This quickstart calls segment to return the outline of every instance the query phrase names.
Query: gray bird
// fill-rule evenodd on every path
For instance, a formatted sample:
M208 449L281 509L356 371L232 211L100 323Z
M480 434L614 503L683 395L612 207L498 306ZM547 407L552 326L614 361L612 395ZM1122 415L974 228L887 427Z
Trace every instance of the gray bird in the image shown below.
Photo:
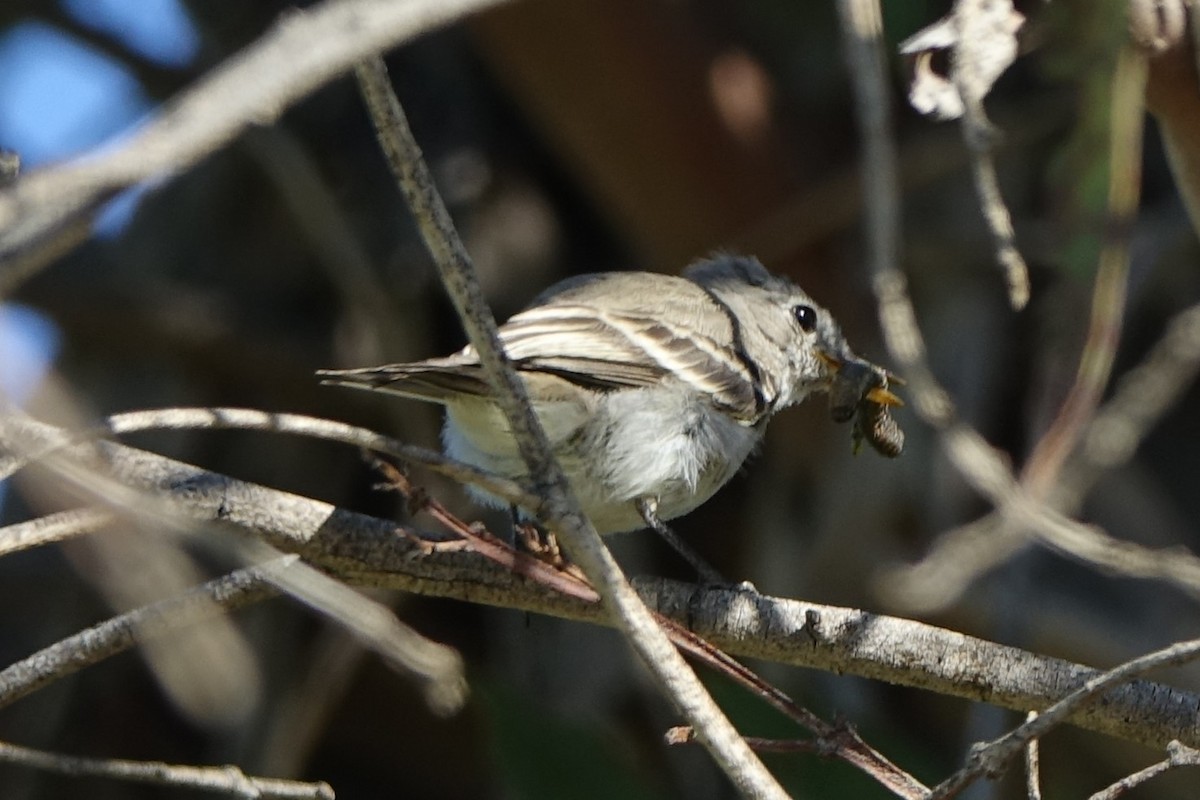
M602 535L653 526L678 548L686 546L661 523L693 511L729 480L760 443L769 418L817 392L836 389L835 419L848 419L861 405L864 418L883 415L900 400L887 389L889 373L855 356L830 314L787 279L771 275L755 258L721 255L688 266L681 277L642 272L609 272L572 277L551 287L498 329L505 351L524 382L554 451L587 515ZM320 371L327 383L381 391L445 405L446 417L442 438L448 456L511 479L527 479L527 471L472 346L447 357L361 369ZM857 430L882 452L894 456L902 446ZM504 501L473 487L470 492L484 504L504 507Z

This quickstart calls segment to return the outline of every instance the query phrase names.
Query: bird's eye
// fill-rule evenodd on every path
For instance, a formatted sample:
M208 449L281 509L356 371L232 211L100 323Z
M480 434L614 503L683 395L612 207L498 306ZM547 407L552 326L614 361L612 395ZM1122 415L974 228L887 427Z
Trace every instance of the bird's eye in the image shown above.
M817 313L811 306L805 305L798 305L792 308L793 313L801 328L806 332L811 332L815 329L817 322Z

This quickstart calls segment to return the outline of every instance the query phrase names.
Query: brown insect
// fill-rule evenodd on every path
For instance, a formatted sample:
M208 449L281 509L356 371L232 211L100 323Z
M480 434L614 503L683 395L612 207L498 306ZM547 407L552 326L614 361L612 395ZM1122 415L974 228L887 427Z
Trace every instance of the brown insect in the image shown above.
M852 438L854 452L858 453L864 440L880 454L890 458L900 455L904 445L904 432L890 414L890 406L903 406L903 401L888 389L889 380L900 380L883 369L865 361L826 359L834 373L829 388L830 413L833 420L840 423L853 419Z

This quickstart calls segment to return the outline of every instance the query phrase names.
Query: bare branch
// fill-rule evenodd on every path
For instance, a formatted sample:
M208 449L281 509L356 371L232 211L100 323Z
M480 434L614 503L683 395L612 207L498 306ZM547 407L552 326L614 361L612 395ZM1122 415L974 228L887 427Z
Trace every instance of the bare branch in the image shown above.
M82 221L115 192L148 180L169 176L191 166L251 126L272 123L290 105L351 68L356 62L470 13L496 4L499 0L328 0L312 8L287 14L266 35L211 72L136 133L100 155L27 174L0 195L0 264L26 254L53 240L57 232ZM0 296L13 287L15 275L0 272ZM82 239L77 237L64 245L70 247Z
M1040 772L1040 754L1039 739L1033 738L1026 743L1024 750L1025 779L1027 800L1042 800ZM1028 712L1027 721L1036 718L1038 712Z
M67 756L0 742L0 760L21 766L73 776L97 777L166 786L190 788L217 792L251 800L333 800L334 792L328 784L321 782L313 783L249 776L233 765L210 767L172 765L161 762L144 762L116 759L99 759Z
M980 105L969 104L964 115L964 132L971 156L971 170L984 219L993 239L996 260L1003 273L1006 283L1010 305L1018 311L1028 304L1031 292L1028 268L1016 244L1016 234L1009 211L1000 190L992 146L986 138L970 131L974 129L984 129L989 125Z
M0 529L0 556L38 547L47 544L72 538L102 529L112 524L114 516L110 510L96 508L83 508L53 514L5 527Z
M508 363L497 334L497 326L487 306L469 258L428 172L381 60L373 59L358 65L356 73L384 151L486 375L533 480L536 492L545 498L543 521L556 533L599 594L606 609L660 683L670 699L696 729L701 742L741 792L752 797L786 797L785 793L731 724L641 602L574 497L530 403L525 386Z
M1008 762L1020 752L1029 741L1043 736L1083 706L1093 702L1105 691L1153 669L1184 664L1200 657L1200 639L1178 643L1127 662L1117 667L1088 679L1077 689L1002 737L974 751L964 768L934 788L928 800L942 800L954 796L964 787L982 775L997 776L1003 772Z
M418 680L432 709L441 714L459 709L467 696L461 659L455 650L428 640L401 623L389 609L362 595L304 563L294 563L289 569L271 570L266 576L276 587L337 622L393 666ZM0 429L0 444L7 453L38 452L40 458L50 457L78 482L105 486L103 498L111 507L102 510L73 512L0 530L0 551L8 540L15 546L29 547L110 525L123 511L130 511L143 521L161 524L167 532L194 534L206 522L181 518L153 487L134 488L115 479L107 472L84 475L86 460L97 460L93 437L85 436L68 450L64 444L72 439L62 431L10 417ZM185 421L212 428L214 419L225 419L227 427L234 425L230 417L250 426L262 427L270 422L271 415L234 412L228 415L198 410L192 414L147 414L109 421L124 430L143 429L153 421L183 426ZM293 429L320 428L326 435L361 445L373 439L364 432L335 424L319 425L317 420L293 419ZM245 562L256 563L280 556L278 551L255 540L239 539L224 542ZM162 539L144 540L139 548L126 547L120 558L135 557L148 546L160 546ZM14 455L5 459L8 469L27 463L29 459ZM155 561L171 560L167 554L159 553Z
M917 110L940 119L962 118L962 132L970 154L971 169L984 218L994 241L997 262L1004 272L1010 303L1017 310L1028 304L1030 293L1028 269L1016 245L1011 216L1001 195L993 155L995 132L985 113L983 101L996 80L1011 64L1018 52L1016 34L1025 20L1009 1L957 0L953 10L947 17L915 34L900 45L900 51L914 58L914 71L909 100ZM932 69L932 52L936 49L948 49L950 53L950 79L940 76Z
M266 573L280 567L278 563L240 570L179 596L113 618L64 639L0 671L0 707L7 705L63 677L133 646L143 639L151 638L260 600L275 593ZM285 556L284 564L297 561L297 556Z
M898 190L895 179L894 149L888 124L877 0L842 0L844 27L856 85L870 191L867 196L868 227L872 269L883 330L891 353L910 382L916 408L929 423L941 429L941 443L957 469L973 487L996 506L1006 524L1019 531L1032 530L1037 540L1060 552L1089 564L1145 577L1164 577L1193 594L1200 593L1200 560L1175 553L1151 553L1111 538L1097 529L1079 524L1041 502L1042 496L1017 483L1006 460L975 431L957 420L952 403L931 374L903 274L895 263L898 246ZM1112 210L1120 219L1133 212L1137 195L1129 186L1115 184L1135 174L1139 123L1124 122L1113 142L1121 173L1113 178ZM1125 98L1145 78L1136 56L1130 56L1126 74L1118 79ZM1105 350L1093 350L1093 358L1084 367L1093 386L1092 373L1108 374L1103 367ZM1108 251L1111 273L1120 276L1124 249L1115 243ZM1089 416L1090 399L1068 415L1072 432ZM1123 293L1116 292L1116 301L1105 299L1099 306L1105 310L1123 306ZM1114 278L1104 285L1102 295L1122 283ZM1111 325L1103 325L1101 333L1111 333Z
M660 580L638 581L639 591L655 609L732 654L871 678L1021 710L1045 707L1098 673L1088 668L906 620L796 601L714 590ZM239 481L143 451L104 442L98 446L116 478L142 489L161 493L180 516L193 521L235 525L351 583L461 599L602 624L606 617L595 604L564 596L498 566L474 552L425 552L419 545L420 532L400 535L396 523L357 514L314 500ZM1172 739L1200 747L1200 697L1163 686L1136 682L1075 713L1072 724L1153 745L1164 746Z
M1092 795L1088 800L1115 800L1131 789L1135 788L1157 776L1172 769L1180 767L1200 767L1200 751L1186 746L1174 740L1167 745L1168 758L1135 773L1128 775L1103 790Z
M1095 278L1090 323L1075 381L1050 428L1042 435L1022 474L1022 483L1032 496L1041 499L1048 495L1091 419L1109 380L1119 341L1126 301L1129 266L1129 237L1137 210L1140 193L1146 59L1132 47L1126 47L1120 53L1112 82L1112 106L1110 114L1110 159L1106 235Z
M1112 398L1098 410L1083 437L1083 447L1064 471L1059 490L1074 499L1085 493L1101 472L1127 462L1150 430L1179 399L1200 373L1200 305L1195 305L1179 313L1168 322L1166 332L1138 366L1123 374L1118 381Z
M1066 514L1073 513L1102 472L1127 462L1152 427L1179 399L1200 371L1200 306L1193 306L1176 315L1167 325L1167 331L1138 366L1121 375L1112 398L1098 410L1082 435L1083 446L1065 463L1058 482L1051 491L1046 503ZM994 512L942 535L928 554L919 563L888 569L880 585L890 599L916 610L933 611L950 605L979 576L1001 564L1026 545L1027 533L1005 523L1001 511ZM1158 558L1172 562L1179 553L1172 551L1141 560L1140 575L1147 575L1146 565ZM1149 574L1163 571L1159 568L1150 568Z
M516 482L449 458L431 450L407 444L363 428L325 419L293 414L272 413L249 409L223 408L179 408L173 408L128 412L112 416L92 435L122 434L155 429L236 429L293 434L339 442L393 456L403 461L422 465L439 474L459 482L475 485L512 503L536 511L541 508L541 500Z
M416 681L430 710L446 717L460 710L467 700L468 689L462 657L454 648L426 638L400 621L387 606L361 594L346 584L303 562L293 562L267 571L264 576L275 588L300 601L345 629L359 642L382 657L393 668ZM279 551L253 542L249 547L251 552L261 551L263 559L274 556Z

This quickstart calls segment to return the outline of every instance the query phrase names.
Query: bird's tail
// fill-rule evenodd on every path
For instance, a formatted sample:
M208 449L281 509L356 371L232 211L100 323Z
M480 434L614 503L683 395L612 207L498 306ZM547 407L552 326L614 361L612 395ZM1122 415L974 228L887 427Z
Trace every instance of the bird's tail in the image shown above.
M487 385L478 363L464 362L459 356L418 362L345 370L318 370L317 375L321 377L323 384L334 385L385 392L415 399L443 404L466 397L486 395Z

